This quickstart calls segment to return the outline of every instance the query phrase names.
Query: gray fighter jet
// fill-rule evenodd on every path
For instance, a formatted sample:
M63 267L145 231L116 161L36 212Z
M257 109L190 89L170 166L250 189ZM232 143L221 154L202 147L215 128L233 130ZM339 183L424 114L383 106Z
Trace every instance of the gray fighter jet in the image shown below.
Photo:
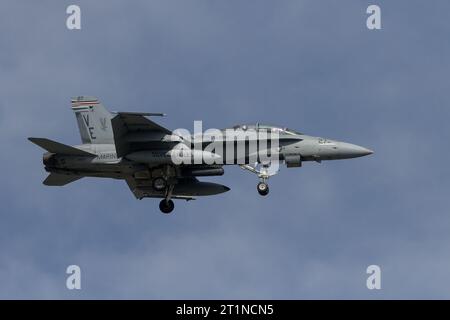
M43 162L46 171L50 173L43 183L48 186L63 186L84 177L124 179L137 199L149 198L162 198L159 206L162 213L170 213L175 208L172 199L194 200L196 196L205 196L218 194L231 190L224 185L208 182L201 182L196 178L202 176L219 176L224 174L223 166L234 164L257 175L259 179L257 190L264 197L269 191L267 179L278 172L279 164L285 164L288 168L301 167L303 162L354 158L372 154L371 150L353 144L311 136L286 128L260 124L235 126L228 129L216 130L211 134L202 134L200 140L196 135L182 134L166 129L148 118L164 115L157 113L108 112L96 98L80 96L72 99L72 109L75 114L82 141L82 145L70 146L44 138L29 138L29 140L47 151L43 156Z

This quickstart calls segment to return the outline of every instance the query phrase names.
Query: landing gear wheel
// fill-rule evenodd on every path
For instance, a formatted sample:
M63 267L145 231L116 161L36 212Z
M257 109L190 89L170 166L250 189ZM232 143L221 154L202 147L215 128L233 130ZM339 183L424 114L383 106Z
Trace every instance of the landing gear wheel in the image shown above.
M167 185L167 183L165 179L161 177L160 177L153 179L152 185L153 189L157 191L162 191L166 189Z
M259 184L258 182L257 189L259 194L263 196L265 196L269 193L269 189L268 184L264 182L260 182Z
M161 200L161 201L159 205L160 210L165 214L168 214L172 212L174 208L174 202L171 200L166 201L165 199Z

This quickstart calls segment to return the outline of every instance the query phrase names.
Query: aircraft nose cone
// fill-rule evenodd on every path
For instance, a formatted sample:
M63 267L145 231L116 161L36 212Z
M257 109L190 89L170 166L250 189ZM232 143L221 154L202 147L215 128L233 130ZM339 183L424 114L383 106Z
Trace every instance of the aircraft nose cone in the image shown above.
M365 155L370 155L374 153L375 152L370 149L364 148L366 153Z
M360 157L368 155L373 154L373 151L369 149L356 145L348 143L341 143L341 145L339 148L340 153L346 158L351 158Z

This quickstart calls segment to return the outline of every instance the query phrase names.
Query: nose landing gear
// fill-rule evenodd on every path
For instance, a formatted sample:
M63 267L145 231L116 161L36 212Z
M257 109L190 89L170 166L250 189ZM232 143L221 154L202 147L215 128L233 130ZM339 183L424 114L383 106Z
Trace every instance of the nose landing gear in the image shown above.
M258 182L257 189L258 193L262 196L266 196L269 192L269 187L267 183L263 181L259 183Z
M260 168L259 170L258 167L258 163L254 165L256 166L246 165L240 165L241 168L249 171L258 175L260 181L257 186L257 190L260 195L264 196L268 195L269 191L269 187L266 181L269 177L275 175L278 171L279 165L278 161L277 163L267 163L259 164Z

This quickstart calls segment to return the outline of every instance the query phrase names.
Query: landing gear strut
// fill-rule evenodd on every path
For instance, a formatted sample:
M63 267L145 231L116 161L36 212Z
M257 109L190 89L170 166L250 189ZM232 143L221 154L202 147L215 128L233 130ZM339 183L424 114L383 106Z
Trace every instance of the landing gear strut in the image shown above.
M174 207L174 202L171 200L162 199L159 205L159 207L162 213L167 214L171 213L173 211Z

